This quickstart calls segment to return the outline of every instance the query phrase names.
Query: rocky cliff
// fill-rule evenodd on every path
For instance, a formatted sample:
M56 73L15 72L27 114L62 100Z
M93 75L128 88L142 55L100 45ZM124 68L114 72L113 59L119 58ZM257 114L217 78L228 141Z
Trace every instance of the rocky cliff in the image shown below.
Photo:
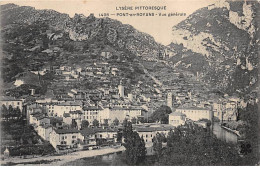
M255 1L225 1L221 0L216 3L204 8L199 9L192 14L185 20L173 27L172 33L173 41L169 46L176 54L171 59L177 68L192 71L199 79L212 84L212 86L229 93L237 92L242 93L252 89L256 87L258 70L257 68L258 62L257 49L259 49L259 39L257 26L257 22L259 22L259 16L257 16L257 11L259 8L259 2Z
M44 23L55 30L61 30L69 34L69 38L74 41L96 40L100 40L104 41L109 45L116 47L123 50L124 49L129 51L135 55L142 57L156 57L159 50L165 47L155 42L153 37L145 33L141 32L137 30L131 26L109 18L97 18L92 14L87 17L81 14L77 14L72 18L69 17L69 15L60 13L52 10L35 10L35 8L26 6L20 6L13 4L8 4L6 5L2 5L1 8L2 28L7 28L11 26L20 25L30 25L36 23Z
M1 33L3 52L3 78L5 82L13 82L17 74L24 71L32 70L36 70L47 65L58 65L63 63L74 62L79 64L83 64L93 57L98 57L103 50L117 51L113 53L118 56L125 56L132 61L135 57L146 58L156 58L158 52L165 47L160 44L156 43L153 37L137 30L131 26L109 18L97 18L93 15L85 16L81 14L76 14L72 19L69 15L60 13L53 10L36 10L35 8L26 6L20 6L13 4L1 5Z

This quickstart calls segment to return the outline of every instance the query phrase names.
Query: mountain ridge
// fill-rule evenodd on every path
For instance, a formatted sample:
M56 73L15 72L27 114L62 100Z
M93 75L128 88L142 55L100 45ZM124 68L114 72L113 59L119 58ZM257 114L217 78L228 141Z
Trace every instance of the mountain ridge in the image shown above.
M168 46L177 54L169 59L178 64L178 68L184 69L192 72L196 75L199 75L198 78L210 84L219 89L231 94L235 92L241 93L249 91L256 87L257 81L257 70L258 61L256 52L259 39L256 35L258 30L255 22L257 22L256 13L260 3L254 2L220 1L207 7L202 8L196 11L183 21L173 27L172 35L173 37L173 42ZM240 82L239 75L245 78L245 82ZM199 60L194 61L193 56ZM183 58L184 55L188 56ZM252 49L251 46L255 46Z

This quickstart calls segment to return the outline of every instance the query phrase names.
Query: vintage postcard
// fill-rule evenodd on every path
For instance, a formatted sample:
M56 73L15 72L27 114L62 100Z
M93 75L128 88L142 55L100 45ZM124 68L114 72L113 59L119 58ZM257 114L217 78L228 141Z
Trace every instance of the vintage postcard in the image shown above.
M259 49L260 0L254 0L49 0L2 0L0 4L0 54L1 58L0 99L1 146L0 161L1 166L118 166L256 166L260 165L258 90L258 71Z

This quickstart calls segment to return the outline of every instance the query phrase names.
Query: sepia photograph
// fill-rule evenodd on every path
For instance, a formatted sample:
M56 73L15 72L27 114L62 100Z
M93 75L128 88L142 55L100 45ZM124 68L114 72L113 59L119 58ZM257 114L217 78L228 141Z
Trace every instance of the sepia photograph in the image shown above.
M260 0L255 0L1 0L0 5L0 86L0 166L151 166L260 166L260 128L258 66L260 51Z

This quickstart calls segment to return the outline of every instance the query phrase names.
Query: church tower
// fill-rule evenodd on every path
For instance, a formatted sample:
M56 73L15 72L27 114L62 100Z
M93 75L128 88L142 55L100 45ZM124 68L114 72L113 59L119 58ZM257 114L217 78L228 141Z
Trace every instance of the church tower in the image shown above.
M172 110L173 106L173 103L172 102L173 96L171 92L168 92L167 95L167 106L171 108Z
M122 85L122 81L121 81L118 87L118 92L120 97L124 97L124 86Z

